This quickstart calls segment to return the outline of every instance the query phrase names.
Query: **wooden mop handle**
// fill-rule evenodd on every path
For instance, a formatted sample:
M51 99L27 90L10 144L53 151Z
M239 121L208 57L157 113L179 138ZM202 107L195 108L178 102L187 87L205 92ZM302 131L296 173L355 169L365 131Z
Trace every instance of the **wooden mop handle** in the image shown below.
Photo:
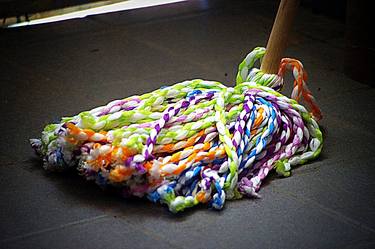
M261 70L266 73L273 74L277 74L279 68L280 62L282 58L287 45L288 37L291 29L292 23L298 8L299 0L281 0L275 20L273 26L266 48L266 52L263 58L261 66Z

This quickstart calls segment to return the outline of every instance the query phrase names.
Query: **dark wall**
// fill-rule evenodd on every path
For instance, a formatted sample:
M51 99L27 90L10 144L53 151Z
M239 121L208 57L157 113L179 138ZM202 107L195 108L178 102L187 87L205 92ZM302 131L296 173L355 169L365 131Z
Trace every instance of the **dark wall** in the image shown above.
M100 0L2 0L0 3L0 17L9 17L22 15L40 12L49 10L62 8L77 5L93 2Z

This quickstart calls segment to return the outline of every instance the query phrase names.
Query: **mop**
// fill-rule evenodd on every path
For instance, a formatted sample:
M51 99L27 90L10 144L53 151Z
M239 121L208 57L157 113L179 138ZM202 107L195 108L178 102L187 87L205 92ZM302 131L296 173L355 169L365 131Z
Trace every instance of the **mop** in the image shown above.
M323 141L322 133L317 122L321 117L321 113L306 83L307 76L300 61L289 58L281 59L291 21L297 7L297 1L282 0L276 17L267 48L258 47L248 54L239 66L235 87L227 87L219 82L198 79L186 81L158 89L150 93L112 101L106 105L82 112L72 117L63 117L59 123L46 125L40 139L30 139L31 145L43 161L43 167L48 170L59 171L74 168L88 180L95 181L99 186L116 188L125 196L145 197L152 201L166 204L171 212L178 212L202 203L214 209L221 210L226 200L241 198L245 196L258 198L260 186L271 170L282 176L289 176L292 167L303 164L317 157L321 152ZM288 71L292 72L294 79L294 86L290 99L279 92L284 84L283 79ZM256 62L262 64L260 69L255 67Z

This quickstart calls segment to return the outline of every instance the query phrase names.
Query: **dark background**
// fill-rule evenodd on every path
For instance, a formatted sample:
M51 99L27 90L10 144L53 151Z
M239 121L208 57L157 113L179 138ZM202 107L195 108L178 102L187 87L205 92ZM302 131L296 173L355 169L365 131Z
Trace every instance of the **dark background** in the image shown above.
M375 248L375 184L374 153L375 91L372 77L374 44L371 39L372 9L370 1L302 1L285 56L302 60L309 76L308 84L322 109L324 117L320 124L324 132L324 149L319 159L293 170L293 176L281 179L272 174L260 192L262 199L246 199L228 202L220 213L202 206L173 216L164 206L137 199L123 199L94 185L71 173L59 174L45 172L29 146L28 138L38 137L45 124L106 103L112 100L146 92L187 79L200 78L220 81L233 86L238 65L249 51L258 45L265 47L279 1L238 1L192 1L144 9L93 16L86 18L35 26L0 30L0 109L1 113L0 174L0 248L258 248ZM284 93L289 97L292 83L289 76Z

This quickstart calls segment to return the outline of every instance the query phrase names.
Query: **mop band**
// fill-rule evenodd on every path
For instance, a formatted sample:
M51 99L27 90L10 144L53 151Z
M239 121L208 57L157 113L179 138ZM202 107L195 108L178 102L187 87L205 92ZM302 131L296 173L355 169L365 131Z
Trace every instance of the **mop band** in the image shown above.
M79 114L73 117L63 118L60 123L47 125L42 133L41 139L31 139L31 145L43 159L45 168L49 170L62 170L73 166L88 180L95 180L97 184L104 187L109 185L120 189L124 196L147 196L151 201L165 203L173 213L201 203L206 203L214 209L222 209L226 199L236 199L244 196L257 197L262 182L272 169L282 176L289 176L291 167L315 158L320 154L322 147L322 134L316 121L321 118L321 113L305 83L306 75L300 62L294 59L285 58L281 61L279 74L266 74L253 67L255 63L262 58L265 52L265 48L256 48L240 63L236 87L227 87L218 82L196 79L169 86L141 95L113 101L106 105ZM295 80L291 99L279 93L283 85L283 78L287 70L292 70ZM310 111L296 101L307 103Z

